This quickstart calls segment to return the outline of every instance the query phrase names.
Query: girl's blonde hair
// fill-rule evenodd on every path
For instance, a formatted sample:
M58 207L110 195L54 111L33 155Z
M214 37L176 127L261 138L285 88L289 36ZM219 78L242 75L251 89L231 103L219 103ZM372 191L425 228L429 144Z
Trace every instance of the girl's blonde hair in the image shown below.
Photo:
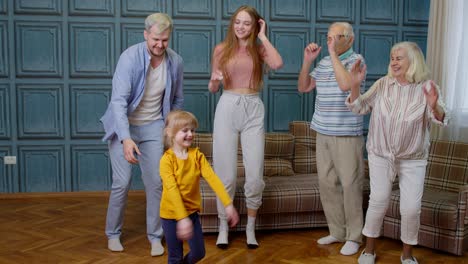
M234 13L231 17L226 37L223 42L223 50L220 59L220 68L223 74L225 86L230 88L231 77L227 71L227 65L231 59L233 59L239 47L238 41L234 30L234 26L237 15L241 12L244 11L249 14L252 20L252 30L247 42L247 50L253 62L253 73L250 82L255 91L259 91L263 83L263 61L260 55L259 46L257 43L257 37L260 30L260 26L258 22L262 18L255 8L245 5L241 5Z
M409 67L405 75L406 80L411 83L418 83L424 81L428 79L430 74L430 71L428 67L425 62L424 55L419 47L416 43L412 42L404 41L406 42L401 42L397 43L393 46L391 50L390 55L395 51L401 49L405 50L409 61ZM391 69L391 59L388 68L388 76L393 77Z
M170 112L167 116L165 121L164 136L164 144L167 149L173 147L173 140L178 131L185 127L189 127L194 129L198 128L198 121L196 117L191 113L186 111L180 110L175 110Z

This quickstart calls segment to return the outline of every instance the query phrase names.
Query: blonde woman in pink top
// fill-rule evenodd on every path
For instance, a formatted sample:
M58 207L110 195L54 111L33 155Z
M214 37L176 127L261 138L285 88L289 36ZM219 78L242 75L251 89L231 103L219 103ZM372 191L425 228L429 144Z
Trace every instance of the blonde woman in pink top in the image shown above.
M360 84L365 75L366 67L360 67L360 61L356 62L351 71L352 79L351 93L346 102L349 108L355 113L362 114L372 112L370 121L367 145L370 175L370 198L364 227L362 232L366 237L366 248L358 259L359 263L375 263L375 240L379 236L384 216L390 200L393 182L398 174L400 192L401 238L403 244L403 251L401 257L401 263L410 264L419 263L412 255L412 247L417 244L420 219L421 202L430 141L430 124L446 125L448 120L445 108L440 96L440 91L433 81L429 80L429 71L424 61L424 57L419 47L414 42L402 42L394 45L391 50L387 76L377 80L371 88L361 96L359 90Z
M240 6L231 17L226 39L215 47L212 58L212 73L208 88L210 92L215 93L219 91L221 82L224 88L223 93L218 103L215 113L213 135L213 163L215 172L219 176L226 188L231 198L234 199L237 176L237 154L239 133L241 142L243 161L245 169L245 191L248 219L246 228L247 244L248 248L258 248L258 243L255 237L255 222L258 209L261 205L264 186L263 176L264 138L264 106L259 96L259 92L263 85L264 64L270 69L279 69L283 64L281 56L266 36L266 23L254 8L247 6ZM223 204L218 200L217 207L220 221L218 238L216 243L219 248L228 248L228 224Z

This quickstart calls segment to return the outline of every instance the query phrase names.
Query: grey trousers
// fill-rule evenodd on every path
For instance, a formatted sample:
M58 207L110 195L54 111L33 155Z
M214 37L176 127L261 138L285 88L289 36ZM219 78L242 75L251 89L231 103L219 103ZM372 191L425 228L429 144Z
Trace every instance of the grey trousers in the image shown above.
M146 213L147 235L150 242L161 240L163 233L160 217L160 205L162 186L159 171L159 164L163 151L163 136L164 120L157 120L152 123L140 126L130 126L130 135L137 145L142 155L137 157L141 171L141 175L145 186L146 198ZM109 239L120 237L124 219L124 213L127 202L127 195L131 185L132 171L132 165L124 158L123 145L115 136L109 143L109 151L112 167L112 185L107 214L105 233Z
M317 139L316 143L317 151L317 166L319 181L320 196L330 233L334 237L342 241L347 240L360 243L362 240L361 232L363 227L363 217L362 198L364 174L363 154L364 142L362 136L329 136L317 133Z
M265 184L263 180L264 146L264 116L265 112L263 103L257 94L242 95L224 91L217 105L214 122L213 139L213 158L214 170L220 178L231 198L234 199L237 176L237 157L239 133L242 147L243 162L245 169L245 177L244 192L246 199L247 208L256 210L262 205L262 194ZM218 215L221 220L226 218L223 205L218 198L217 203Z

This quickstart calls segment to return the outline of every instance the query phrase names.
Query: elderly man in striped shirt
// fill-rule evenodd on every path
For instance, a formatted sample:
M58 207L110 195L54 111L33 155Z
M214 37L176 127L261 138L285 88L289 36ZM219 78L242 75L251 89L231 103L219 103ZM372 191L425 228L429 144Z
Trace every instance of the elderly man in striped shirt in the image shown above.
M329 228L329 235L318 240L317 244L329 244L339 242L346 242L339 252L344 255L352 255L358 252L362 239L361 233L363 224L362 193L363 177L363 150L364 146L363 133L363 117L352 113L344 103L350 91L350 70L355 62L359 59L364 66L364 58L353 51L354 34L351 24L344 22L337 22L330 25L327 37L327 43L329 55L320 60L314 69L310 72L311 65L320 53L321 47L315 43L311 43L305 48L303 63L298 82L298 91L305 93L316 89L317 93L314 113L310 127L317 132L317 168L319 180L320 196ZM364 90L365 78L361 84L361 89Z

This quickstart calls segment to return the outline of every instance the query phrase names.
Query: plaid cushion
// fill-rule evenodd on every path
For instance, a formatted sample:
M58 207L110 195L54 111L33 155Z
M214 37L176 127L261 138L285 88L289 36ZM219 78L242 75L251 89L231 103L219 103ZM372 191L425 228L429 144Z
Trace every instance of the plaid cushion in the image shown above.
M290 176L294 175L294 169L293 171L292 161L294 153L294 136L286 133L266 133L265 136L264 176ZM208 160L212 163L212 134L208 133L196 134L192 145L195 147L199 147L200 151L204 153ZM242 154L241 145L239 144L238 152L237 173L237 177L245 177L245 171L242 160Z
M464 143L438 140L431 142L430 153L428 159L428 164L426 172L425 186L428 188L440 189L448 191L457 192L462 185L468 184L468 143Z
M294 154L294 136L290 134L284 133L265 133L265 160L268 159L278 158L286 160L292 161Z
M208 133L197 133L192 143L193 148L194 147L198 147L200 150L206 157L209 161L211 161L213 157L212 152L212 134Z
M302 121L293 121L289 123L289 132L293 135L295 140L294 149L294 157L293 166L296 173L317 173L316 158L316 132L310 128L310 122Z
M264 162L264 175L267 176L292 176L295 174L293 170L292 163L290 160L287 160L278 158L275 158L271 159L265 159Z
M289 177L271 177L265 178L265 188L263 192L263 203L259 210L259 214L270 213L310 212L317 211L323 211L320 199L318 182L318 178L316 174L302 174L300 175L295 175L293 180ZM217 215L216 202L216 196L208 184L203 179L200 183L200 188L202 195L202 215L208 215L212 214ZM247 214L244 195L244 178L238 178L236 186L234 204L240 214Z
M293 228L322 227L327 226L326 218L323 213L318 186L318 179L316 174L303 174L290 177L271 177L265 178L265 188L263 194L263 203L259 210L256 223L256 229L278 229ZM218 221L216 205L216 197L214 193L206 182L202 180L200 185L202 196L202 210L200 217L204 232L214 232L218 231ZM246 215L247 211L245 203L244 190L244 178L238 178L234 200L234 204L240 215ZM245 230L246 218L241 217L240 222L233 230Z
M433 226L446 229L456 229L458 222L458 209L457 205L458 201L458 193L443 191L439 189L432 189L426 188L424 191L422 201L420 222L422 225ZM400 219L401 217L399 208L400 204L400 190L396 190L392 192L391 199L386 215L393 218Z

